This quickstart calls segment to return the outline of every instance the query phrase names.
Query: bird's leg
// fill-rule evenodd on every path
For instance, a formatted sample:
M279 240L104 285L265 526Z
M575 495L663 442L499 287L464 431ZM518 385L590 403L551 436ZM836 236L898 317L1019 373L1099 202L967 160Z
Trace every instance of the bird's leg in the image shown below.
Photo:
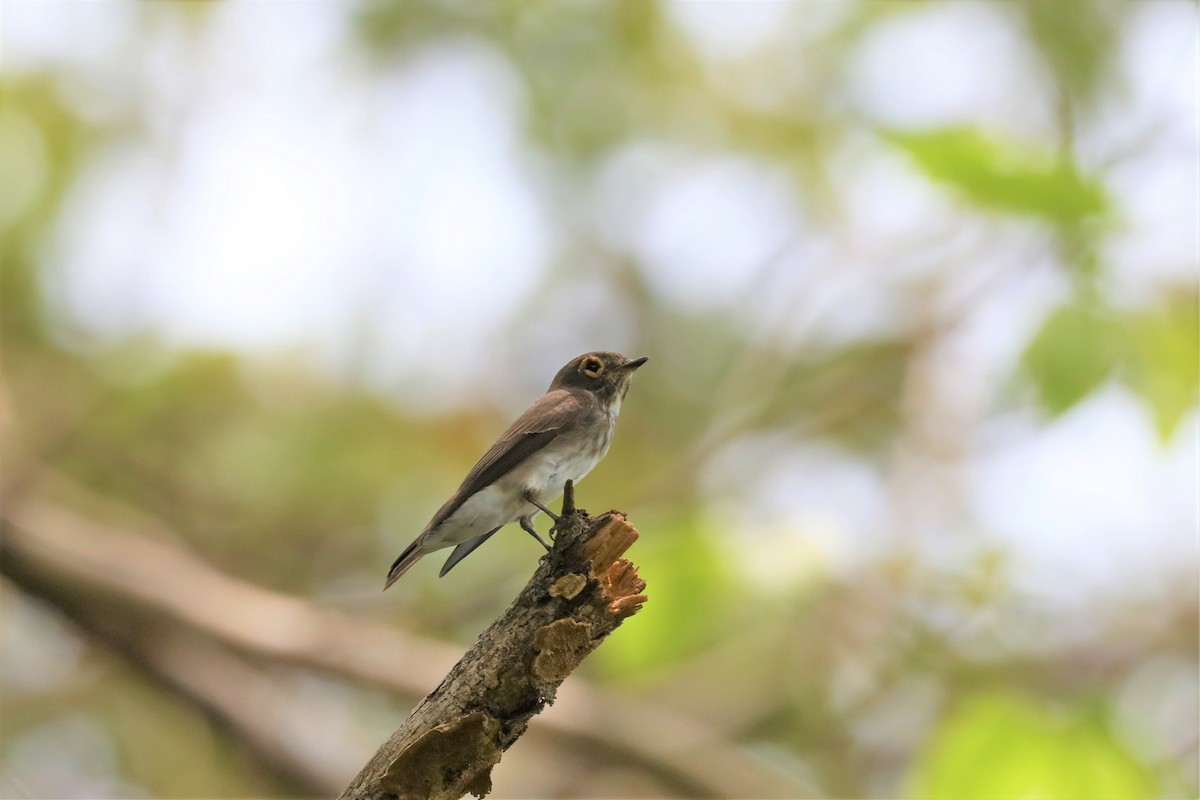
M548 552L552 546L544 540L538 533L532 523L531 516L527 515L519 518L519 523L521 527L541 544Z
M523 499L535 506L555 521L551 528L549 533L552 540L559 523L562 521L563 517L556 514L538 500L537 500L532 491L527 489L523 494ZM521 518L521 524L523 528L546 546L549 551L550 548L533 529L531 515Z
M556 522L560 521L561 517L553 512L547 507L535 498L535 497L531 491L527 489L523 495L523 499L530 503L546 514Z

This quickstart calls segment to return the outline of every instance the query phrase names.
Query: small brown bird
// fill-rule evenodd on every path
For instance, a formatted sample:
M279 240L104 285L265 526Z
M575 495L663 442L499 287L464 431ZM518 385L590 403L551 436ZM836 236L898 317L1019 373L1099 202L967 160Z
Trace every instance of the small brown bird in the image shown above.
M616 421L635 370L649 358L628 359L618 353L602 351L585 354L571 360L556 374L546 394L533 403L490 448L469 472L462 484L391 566L383 589L390 586L425 554L449 547L455 547L438 576L442 576L507 523L518 521L523 529L549 549L531 522L539 510L554 516L545 504L561 495L566 480L578 481L590 472L609 450Z

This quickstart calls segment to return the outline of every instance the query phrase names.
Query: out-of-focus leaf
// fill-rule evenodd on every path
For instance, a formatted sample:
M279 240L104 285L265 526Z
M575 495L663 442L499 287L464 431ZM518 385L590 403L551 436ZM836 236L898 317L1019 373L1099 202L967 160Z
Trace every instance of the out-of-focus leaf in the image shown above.
M913 159L920 170L933 180L954 187L966 200L982 207L1013 214L1035 217L1059 225L1073 224L1103 214L1109 206L1104 187L1099 181L1081 174L1072 160L1063 156L985 135L974 128L953 127L921 131L888 131L885 138Z
M1115 318L1098 310L1076 305L1066 305L1052 313L1027 348L1023 357L1023 368L1033 381L1043 406L1053 414L1061 414L1081 400L1112 374L1125 346L1120 326Z
M942 724L927 744L907 782L906 795L914 798L955 800L1025 798L1076 800L1080 798L1139 799L1159 796L1153 777L1114 740L1101 719L1086 715L1070 716L1054 712L1025 698L1006 695L988 695L968 700Z
M1162 308L1136 315L1129 324L1136 356L1129 368L1128 381L1150 406L1153 411L1161 436L1168 438L1185 414L1196 405L1200 390L1200 299L1194 293L1188 292L1172 298Z
M1153 411L1161 436L1169 438L1184 415L1196 405L1200 395L1200 313L1196 294L1187 292L1168 300L1163 306L1121 317L1114 311L1081 304L1066 305L1051 314L1025 351L1022 368L1035 384L1041 402L1053 415L1066 411L1110 377L1118 377L1140 395Z
M6 172L15 167L25 174L26 196L0 218L0 295L3 299L3 312L0 316L0 344L10 350L13 345L43 347L46 336L38 277L39 260L35 257L37 241L51 222L80 166L103 139L107 132L94 126L63 100L52 79L43 75L16 76L0 74L0 94L3 98L5 123L0 131L0 141L5 151L4 160L12 162ZM22 180L14 175L6 175L4 185L7 192L9 185Z
M1066 93L1074 99L1086 103L1093 100L1118 50L1115 39L1121 15L1128 4L1090 0L1057 0L1053 2L1029 2L1018 5L1031 38Z

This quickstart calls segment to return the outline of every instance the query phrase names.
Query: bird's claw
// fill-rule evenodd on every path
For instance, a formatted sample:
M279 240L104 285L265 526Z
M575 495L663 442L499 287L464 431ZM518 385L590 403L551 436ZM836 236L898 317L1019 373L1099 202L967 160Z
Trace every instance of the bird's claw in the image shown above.
M573 480L567 480L564 487L562 514L556 514L536 498L531 491L526 490L523 495L523 499L533 505L552 519L553 523L548 532L550 539L554 541L564 520L575 512ZM521 526L549 550L550 547L535 530L529 517L522 517Z

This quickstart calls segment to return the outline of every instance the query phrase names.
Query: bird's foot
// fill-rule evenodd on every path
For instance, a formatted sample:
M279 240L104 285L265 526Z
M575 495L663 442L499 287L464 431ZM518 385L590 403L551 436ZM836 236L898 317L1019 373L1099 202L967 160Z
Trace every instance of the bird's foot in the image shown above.
M531 491L526 490L523 495L523 499L536 507L552 519L553 524L548 532L551 540L555 539L560 526L565 519L575 513L574 486L573 480L569 479L564 483L562 509L561 514L556 514L536 498ZM523 528L545 544L541 538L533 529L528 517L524 517L521 522Z

